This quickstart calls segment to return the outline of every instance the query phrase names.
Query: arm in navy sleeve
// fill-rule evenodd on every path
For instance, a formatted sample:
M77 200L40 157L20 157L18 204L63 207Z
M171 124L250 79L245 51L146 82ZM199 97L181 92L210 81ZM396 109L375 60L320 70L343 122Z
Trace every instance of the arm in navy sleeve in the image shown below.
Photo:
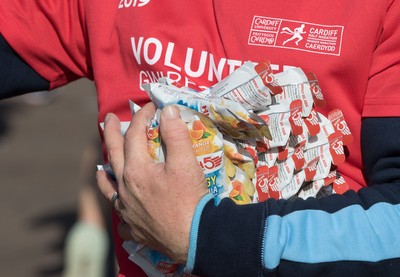
M357 276L396 276L400 270L400 181L400 118L366 118L362 124L362 143L366 173L369 183L369 187L362 189L357 193L350 191L342 195L332 195L321 199L310 198L306 200L298 199L292 202L270 199L263 203L241 206L235 205L230 199L225 199L217 206L205 198L199 205L193 221L187 269L200 276Z
M367 118L363 120L362 137L363 158L365 174L369 185L400 181L400 118L392 117L394 118Z
M50 85L48 81L44 79L38 74L17 55L12 49L0 33L0 99L8 98L30 92L45 90L48 90Z

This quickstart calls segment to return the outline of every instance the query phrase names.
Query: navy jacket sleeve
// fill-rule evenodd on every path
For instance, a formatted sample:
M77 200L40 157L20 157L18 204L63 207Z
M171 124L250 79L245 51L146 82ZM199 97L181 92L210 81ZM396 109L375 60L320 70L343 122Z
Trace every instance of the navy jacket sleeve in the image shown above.
M358 192L350 191L342 195L333 195L319 199L311 198L305 200L299 199L292 201L270 199L263 203L241 206L235 205L230 199L225 199L216 207L212 201L205 202L197 218L198 222L197 240L190 245L188 262L193 274L203 276L397 276L400 271L400 142L400 118L368 118L363 120L362 133L362 144L367 177L370 185Z
M0 99L6 98L23 94L29 92L48 90L50 86L49 82L40 76L15 53L8 44L2 35L0 33Z

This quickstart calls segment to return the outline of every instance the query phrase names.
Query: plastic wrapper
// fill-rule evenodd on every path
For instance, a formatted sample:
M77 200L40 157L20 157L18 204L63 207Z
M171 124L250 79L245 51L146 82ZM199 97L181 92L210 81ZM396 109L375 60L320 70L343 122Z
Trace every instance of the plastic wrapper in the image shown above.
M216 206L222 198L229 198L239 205L261 202L270 198L292 200L297 198L324 197L336 193L343 193L348 190L346 180L337 172L336 167L345 161L344 147L352 142L352 136L342 112L338 109L334 109L326 116L317 111L326 104L316 76L312 73L305 73L299 68L292 68L286 71L274 74L268 61L257 62L247 62L216 85L203 91L198 91L184 87L167 78L160 78L158 82L142 85L157 108L156 117L148 122L147 131L148 150L154 161L163 162L165 158L162 136L159 131L159 122L160 110L164 107L172 104L180 106L182 120L187 124L195 155L205 175L209 191L214 197ZM124 246L133 261L143 268L150 276L185 276L184 265L180 265L148 247L125 241ZM139 108L132 101L130 105L133 113ZM110 168L106 164L103 168L109 172Z

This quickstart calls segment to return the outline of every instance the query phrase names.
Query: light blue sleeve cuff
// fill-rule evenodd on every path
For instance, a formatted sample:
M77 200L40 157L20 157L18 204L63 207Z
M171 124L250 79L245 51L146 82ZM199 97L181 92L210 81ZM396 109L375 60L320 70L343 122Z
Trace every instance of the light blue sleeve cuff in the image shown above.
M190 239L189 249L188 254L187 261L185 269L185 272L192 272L194 268L195 258L197 246L198 228L199 230L200 218L204 207L211 199L212 201L213 197L211 194L206 194L199 202L196 208L193 218L191 226Z

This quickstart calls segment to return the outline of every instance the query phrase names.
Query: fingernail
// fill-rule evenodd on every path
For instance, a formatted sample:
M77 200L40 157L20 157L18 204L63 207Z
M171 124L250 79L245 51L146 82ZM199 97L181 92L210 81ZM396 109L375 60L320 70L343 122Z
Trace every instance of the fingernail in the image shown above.
M172 105L168 105L170 106L166 106L163 110L163 116L167 119L173 119L178 118L180 117L180 113L178 108Z
M104 122L106 124L110 117L110 115L108 112L105 117Z

